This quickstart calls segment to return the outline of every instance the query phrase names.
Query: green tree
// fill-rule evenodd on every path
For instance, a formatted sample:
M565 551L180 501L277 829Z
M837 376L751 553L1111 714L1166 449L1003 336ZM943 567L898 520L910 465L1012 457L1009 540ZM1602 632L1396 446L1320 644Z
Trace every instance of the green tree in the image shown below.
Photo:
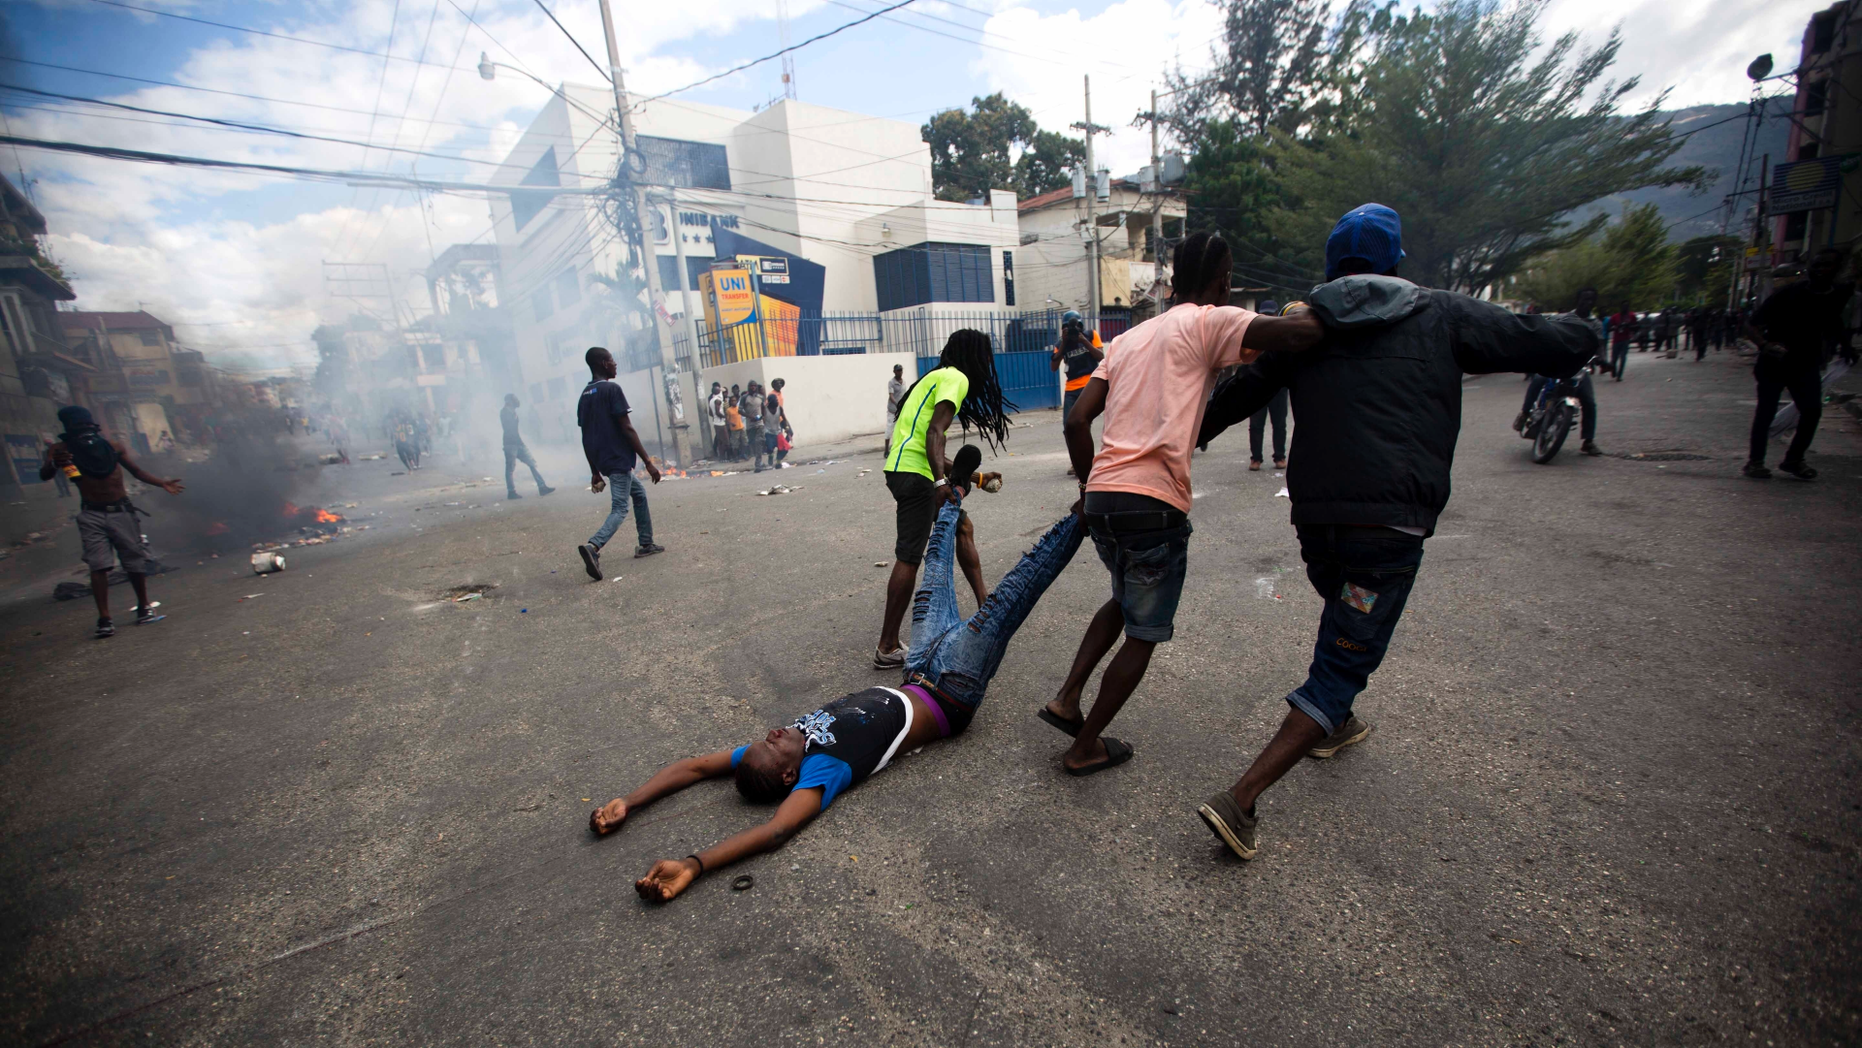
M1688 240L1675 248L1675 266L1680 298L1690 304L1701 304L1723 299L1730 284L1734 267L1742 256L1743 241L1737 236L1707 235Z
M1265 219L1281 202L1279 182L1267 164L1261 138L1247 134L1235 120L1209 121L1197 151L1190 157L1183 186L1188 203L1188 230L1220 233L1233 249L1238 281L1250 286L1268 286L1284 293L1304 293L1320 278L1304 265L1289 265L1280 259Z
M1509 287L1509 297L1537 304L1543 309L1561 311L1572 308L1578 289L1592 286L1599 291L1599 308L1610 312L1626 304L1637 310L1655 309L1670 301L1677 279L1674 248L1667 242L1666 230L1656 204L1626 206L1620 221L1581 241L1534 260Z
M1084 142L1055 133L1041 131L1029 111L998 92L986 97L974 97L971 110L953 109L936 114L921 129L921 138L931 146L934 193L938 199L956 201L986 197L991 189L1012 189L1022 199L1070 184L1066 168L1084 161Z
M1618 108L1639 81L1602 81L1621 45L1616 33L1595 49L1579 50L1575 33L1544 46L1535 26L1541 7L1525 0L1503 8L1488 0L1447 0L1434 10L1393 19L1375 38L1375 55L1366 63L1349 121L1304 140L1277 134L1271 160L1284 185L1285 202L1268 221L1281 244L1296 245L1309 264L1320 260L1325 236L1338 216L1369 199L1388 204L1404 217L1405 274L1427 285L1477 292L1518 271L1537 256L1583 243L1608 220L1604 215L1574 226L1569 213L1604 196L1648 186L1699 182L1700 171L1663 166L1679 146L1658 114L1659 97L1641 112L1623 117Z

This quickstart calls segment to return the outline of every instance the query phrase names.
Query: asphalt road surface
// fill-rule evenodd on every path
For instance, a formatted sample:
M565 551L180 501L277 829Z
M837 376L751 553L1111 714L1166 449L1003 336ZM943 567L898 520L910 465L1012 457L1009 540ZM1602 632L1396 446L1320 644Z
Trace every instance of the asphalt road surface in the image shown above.
M293 551L288 572L260 579L224 557L155 580L168 620L93 643L89 604L34 598L1 605L0 1040L13 1044L1010 1045L1803 1045L1862 1040L1856 620L1862 439L1847 413L1826 414L1814 483L1739 477L1752 384L1724 353L1703 364L1632 356L1628 382L1600 386L1605 450L1692 458L1561 457L1536 467L1508 426L1523 388L1515 376L1470 379L1452 503L1441 520L1389 658L1358 705L1377 733L1331 762L1306 762L1262 800L1262 855L1247 865L1226 856L1192 809L1235 777L1277 724L1307 662L1317 617L1274 472L1247 473L1245 429L1198 457L1191 570L1176 633L1113 731L1137 750L1129 766L1083 780L1060 773L1064 737L1038 721L1107 582L1089 546L1045 597L1015 641L970 733L895 762L779 851L696 886L666 907L637 900L634 878L766 816L717 781L644 809L615 838L590 840L586 814L673 758L736 744L844 692L897 679L871 670L893 511L873 455L773 474L667 482L650 491L662 557L610 560L615 581L589 582L573 554L607 503L577 487L515 504L434 494L332 544ZM971 501L987 575L996 578L1073 499L1053 414L1013 432L1004 490ZM485 599L453 605L442 591L493 584ZM774 480L802 486L787 496L754 495Z

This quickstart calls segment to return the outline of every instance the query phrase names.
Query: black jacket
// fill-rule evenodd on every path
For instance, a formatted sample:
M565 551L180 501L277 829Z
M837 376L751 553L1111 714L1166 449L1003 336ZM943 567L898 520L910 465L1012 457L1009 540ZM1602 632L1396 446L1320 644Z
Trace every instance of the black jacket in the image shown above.
M1320 345L1303 353L1268 353L1221 385L1212 396L1198 439L1200 445L1259 410L1284 386L1296 421L1287 475L1294 524L1360 524L1420 527L1431 531L1450 494L1450 471L1460 425L1463 373L1524 372L1560 377L1572 375L1601 349L1592 327L1574 317L1517 314L1465 295L1421 288L1395 277L1351 276L1316 287L1309 302L1328 330Z

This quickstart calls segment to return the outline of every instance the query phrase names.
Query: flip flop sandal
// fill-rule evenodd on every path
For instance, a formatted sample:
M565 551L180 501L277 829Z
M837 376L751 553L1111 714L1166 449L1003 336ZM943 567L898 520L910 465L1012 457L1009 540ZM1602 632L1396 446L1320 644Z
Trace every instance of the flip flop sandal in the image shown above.
M1085 766L1076 768L1063 765L1068 775L1079 777L1091 775L1116 767L1130 760L1134 753L1133 748L1120 740L1110 737L1101 737L1107 751L1107 759Z
M1070 721L1043 707L1037 714L1039 719L1049 724L1071 737L1077 737L1085 721Z

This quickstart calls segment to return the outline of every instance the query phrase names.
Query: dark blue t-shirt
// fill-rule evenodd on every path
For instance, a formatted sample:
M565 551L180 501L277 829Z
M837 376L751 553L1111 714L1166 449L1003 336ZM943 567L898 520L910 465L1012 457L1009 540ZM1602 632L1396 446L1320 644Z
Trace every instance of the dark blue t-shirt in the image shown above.
M909 733L913 719L911 700L901 691L876 686L844 697L797 719L792 725L808 737L797 781L792 789L822 788L821 809L825 811L839 793L887 766ZM747 746L732 751L732 767L739 765Z
M622 431L620 423L631 410L622 388L613 380L591 380L581 393L577 408L578 425L581 429L583 447L593 469L604 476L633 469L636 463L635 452Z

